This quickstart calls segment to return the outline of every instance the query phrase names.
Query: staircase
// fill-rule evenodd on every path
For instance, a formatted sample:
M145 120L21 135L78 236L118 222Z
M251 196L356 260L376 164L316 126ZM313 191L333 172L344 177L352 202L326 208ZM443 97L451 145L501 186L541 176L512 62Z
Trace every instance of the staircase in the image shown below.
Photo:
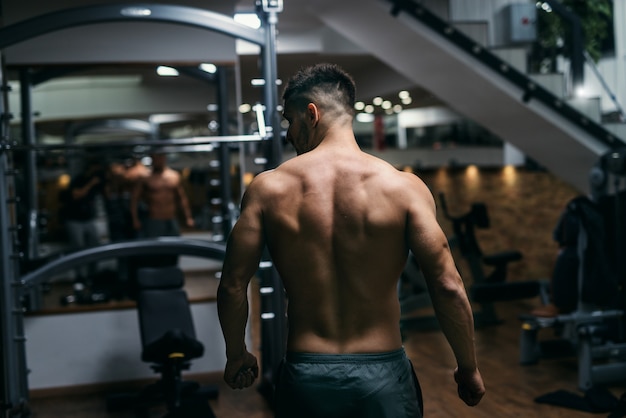
M601 124L598 99L568 99L563 75L527 75L524 51L514 48L488 48L490 31L494 31L479 15L478 5L493 2L466 2L469 16L452 24L447 21L449 1L426 0L420 3L410 0L370 0L350 1L318 0L315 4L316 13L325 24L379 59L410 80L432 92L458 113L480 124L516 147L550 171L583 192L589 191L588 173L600 156L609 150L624 145L624 139L618 136L619 131Z

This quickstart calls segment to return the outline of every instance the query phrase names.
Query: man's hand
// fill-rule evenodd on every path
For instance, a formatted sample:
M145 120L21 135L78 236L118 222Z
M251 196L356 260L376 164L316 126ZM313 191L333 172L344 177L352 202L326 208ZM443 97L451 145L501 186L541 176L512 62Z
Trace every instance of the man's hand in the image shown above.
M246 388L252 385L258 376L258 372L259 370L256 357L246 350L241 358L234 358L228 359L225 369L224 375L224 379L229 386L234 389L241 389Z
M485 387L480 373L478 369L470 370L457 368L454 373L454 379L458 386L458 393L460 398L469 406L473 406L477 405L485 394Z

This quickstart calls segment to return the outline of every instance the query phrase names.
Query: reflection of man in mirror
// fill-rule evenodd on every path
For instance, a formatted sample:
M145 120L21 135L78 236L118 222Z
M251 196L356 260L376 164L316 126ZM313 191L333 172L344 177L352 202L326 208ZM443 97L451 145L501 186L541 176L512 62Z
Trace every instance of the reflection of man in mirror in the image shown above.
M139 179L133 193L131 201L131 211L133 219L133 225L140 238L151 238L163 236L179 236L180 232L177 219L178 208L182 209L187 227L194 227L194 221L192 217L188 200L181 181L181 176L179 172L167 166L167 155L163 153L154 153L151 155L152 161L152 170L149 176ZM146 204L147 216L141 220L138 212L140 201Z
M142 163L141 159L138 155L134 155L128 160L124 174L125 188L125 193L126 191L130 197L138 181L142 180L150 175L150 170Z
M97 215L96 204L96 197L102 194L105 181L105 172L101 163L96 160L89 160L85 169L71 180L66 194L64 212L69 244L71 251L77 251L81 249L100 245L100 240L96 224ZM77 281L87 281L95 272L96 266L90 263L86 268L82 268L77 271Z
M113 162L109 165L107 173L107 182L105 188L107 214L109 222L109 237L111 242L123 241L137 238L137 232L133 225L133 219L131 211L131 197L134 189L138 182L150 175L150 170L143 164L138 156L134 155L123 163L119 162ZM142 211L140 207L139 212L139 219L142 219Z

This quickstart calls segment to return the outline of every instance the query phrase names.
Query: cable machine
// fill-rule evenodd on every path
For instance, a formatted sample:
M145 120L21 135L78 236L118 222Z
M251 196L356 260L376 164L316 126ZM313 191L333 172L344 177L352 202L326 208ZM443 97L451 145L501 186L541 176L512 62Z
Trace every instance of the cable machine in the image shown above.
M18 252L17 234L19 227L16 214L16 196L12 158L12 153L18 146L28 150L32 158L26 161L29 197L35 184L35 170L34 151L38 148L34 141L32 115L28 88L22 94L23 129L26 143L20 145L10 138L9 131L8 87L3 60L0 69L0 86L2 93L0 104L0 276L0 330L2 362L0 366L1 417L29 417L28 387L23 318L22 295L25 288L45 280L55 270L131 252L161 253L171 251L176 253L223 258L223 248L215 248L207 243L210 248L199 249L180 241L150 248L150 243L138 241L125 247L115 244L106 245L68 255L56 261L54 265L45 265L23 277L19 277L18 261L25 255ZM0 50L30 39L67 28L109 22L162 22L194 27L217 32L258 45L261 49L262 76L266 80L263 97L266 110L263 116L266 128L265 135L248 135L228 136L221 130L220 137L192 138L177 140L159 141L159 145L183 146L220 142L224 146L228 142L264 141L266 153L266 169L275 168L282 158L277 88L276 29L279 14L282 10L282 0L256 0L256 7L262 26L257 30L233 21L232 17L197 8L174 5L148 4L101 5L66 9L25 20L0 29ZM266 258L260 265L262 318L262 367L264 371L260 387L266 394L273 390L274 374L283 355L285 337L284 296L280 279L270 260ZM28 236L32 235L37 223L29 219L36 214L29 214ZM32 84L27 75L22 73L20 81L23 87ZM28 198L29 210L34 207L34 198ZM28 247L29 253L34 252L35 240Z

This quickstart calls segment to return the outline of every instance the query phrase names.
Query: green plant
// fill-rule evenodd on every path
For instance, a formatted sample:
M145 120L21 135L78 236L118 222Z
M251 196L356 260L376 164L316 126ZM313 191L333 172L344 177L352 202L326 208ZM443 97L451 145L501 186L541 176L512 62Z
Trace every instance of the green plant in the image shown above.
M613 34L612 0L563 0L560 2L580 18L583 31L584 47L589 54L596 62L601 58L605 44ZM544 56L556 53L567 57L571 56L571 29L569 23L556 13L544 11L549 7L543 8L539 5L538 16L538 36L537 47L544 51L538 54Z

